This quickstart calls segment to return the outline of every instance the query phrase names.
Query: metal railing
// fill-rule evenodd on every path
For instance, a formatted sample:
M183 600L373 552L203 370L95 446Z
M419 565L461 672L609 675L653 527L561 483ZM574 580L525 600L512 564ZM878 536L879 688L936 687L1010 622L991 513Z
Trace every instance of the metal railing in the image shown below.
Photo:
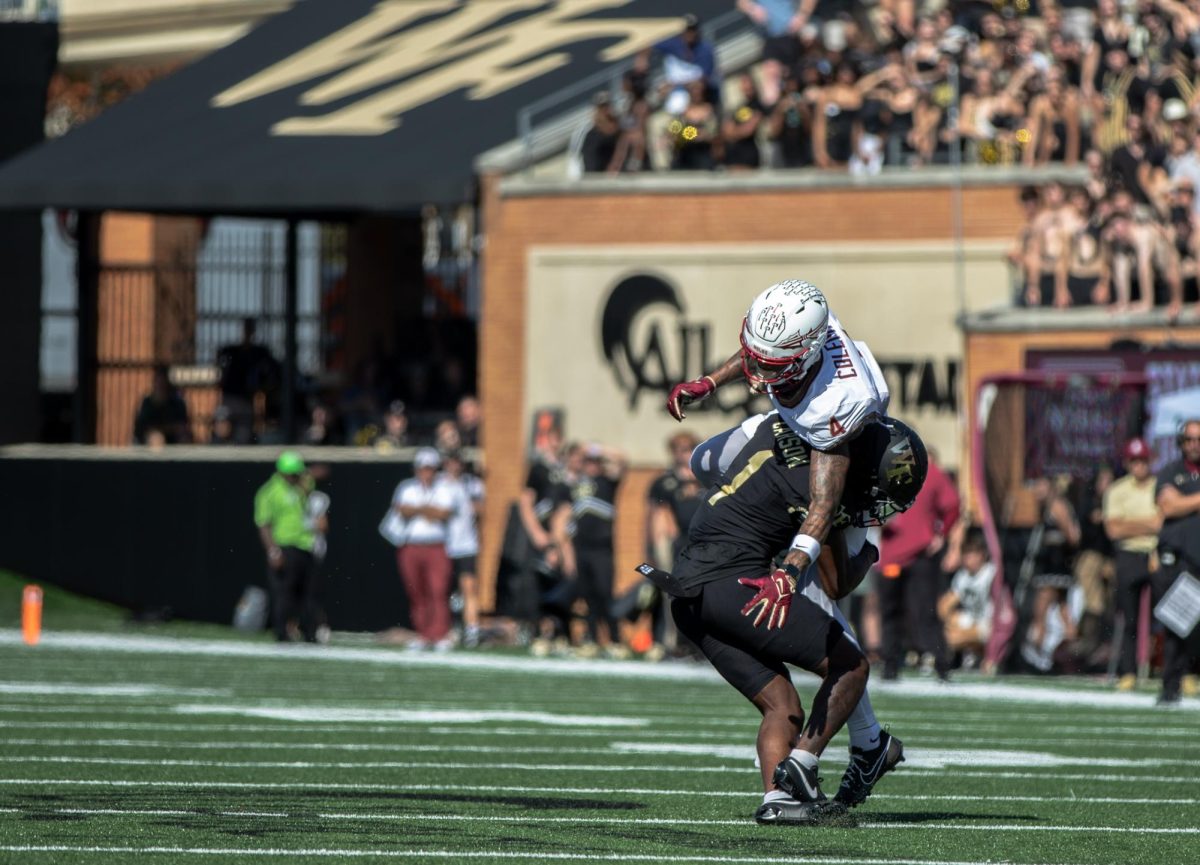
M624 75L633 68L635 57L629 57L527 105L517 112L518 136L522 146L523 167L529 168L543 151L556 149L561 140L569 138L589 110L587 105L580 104L581 98L606 89L614 96L620 92ZM758 38L753 32L753 26L742 12L731 10L701 25L702 38L716 46L718 67L724 71L728 67L746 65L745 51L737 51L738 58L729 58L729 50L723 50L721 44L744 32L747 41L757 42ZM555 112L555 116L538 129L538 117ZM661 83L661 72L651 76L652 87Z

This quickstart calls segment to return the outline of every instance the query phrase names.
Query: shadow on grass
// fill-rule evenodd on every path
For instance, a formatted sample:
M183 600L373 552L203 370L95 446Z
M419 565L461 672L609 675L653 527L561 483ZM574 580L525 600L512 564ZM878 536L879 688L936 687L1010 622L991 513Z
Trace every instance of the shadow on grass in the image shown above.
M1032 815L969 813L946 811L919 811L917 812L873 812L858 815L861 822L907 824L914 824L960 820L965 821L982 821L993 822L997 820L1034 823L1043 822L1040 817Z

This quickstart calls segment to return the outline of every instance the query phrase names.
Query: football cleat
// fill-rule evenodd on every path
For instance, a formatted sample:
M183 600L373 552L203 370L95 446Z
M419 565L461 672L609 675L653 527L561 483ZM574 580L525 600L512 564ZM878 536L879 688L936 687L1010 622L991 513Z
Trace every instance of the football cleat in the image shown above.
M764 802L756 811L754 817L757 823L764 825L788 825L831 826L848 828L856 825L855 819L844 806L839 803L825 799L814 802L802 802L792 798Z
M851 759L843 776L835 801L851 808L864 802L880 778L905 759L902 741L885 731L880 733L880 741L877 747L869 751L855 747L851 747Z
M776 786L801 804L809 804L826 802L827 798L820 788L820 782L817 769L803 766L799 761L790 756L780 762L774 771L772 780Z

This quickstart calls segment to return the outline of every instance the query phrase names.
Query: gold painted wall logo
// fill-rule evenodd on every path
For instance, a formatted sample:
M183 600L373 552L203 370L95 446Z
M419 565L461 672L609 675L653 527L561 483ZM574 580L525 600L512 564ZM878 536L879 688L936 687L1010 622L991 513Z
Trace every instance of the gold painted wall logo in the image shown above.
M276 122L270 132L284 136L380 135L399 127L406 112L462 89L471 100L484 100L535 79L571 62L570 45L586 40L615 39L599 55L604 62L615 62L681 30L679 18L585 18L588 14L626 6L632 0L562 0L547 8L545 0L383 0L361 19L218 94L210 103L215 107L229 107L338 72L300 95L299 104L308 107L326 106L369 92L362 98L318 116L296 116Z

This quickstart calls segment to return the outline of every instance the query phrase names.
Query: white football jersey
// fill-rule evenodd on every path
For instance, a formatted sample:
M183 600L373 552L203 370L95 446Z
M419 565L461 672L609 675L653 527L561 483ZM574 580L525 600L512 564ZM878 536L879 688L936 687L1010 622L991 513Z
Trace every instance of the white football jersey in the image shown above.
M851 340L835 316L831 312L821 366L803 399L793 407L782 406L772 394L772 402L789 427L815 449L824 451L831 449L854 435L861 426L876 416L886 416L890 395L881 370L865 343Z

